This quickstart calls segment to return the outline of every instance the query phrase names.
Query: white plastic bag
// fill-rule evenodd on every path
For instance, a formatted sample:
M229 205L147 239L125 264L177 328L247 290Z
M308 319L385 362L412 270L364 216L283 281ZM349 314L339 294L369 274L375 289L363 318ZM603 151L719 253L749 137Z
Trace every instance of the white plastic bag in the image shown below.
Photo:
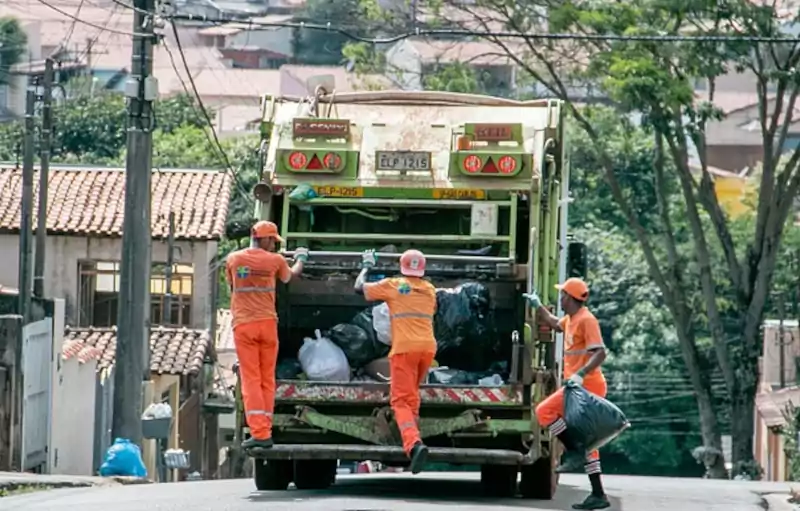
M321 336L320 330L315 330L316 339L306 338L298 354L298 358L305 374L312 381L348 382L350 378L350 367L345 352L329 339Z
M391 346L391 320L388 306L385 302L375 306L372 311L373 321L373 328L377 335L377 339L382 343Z

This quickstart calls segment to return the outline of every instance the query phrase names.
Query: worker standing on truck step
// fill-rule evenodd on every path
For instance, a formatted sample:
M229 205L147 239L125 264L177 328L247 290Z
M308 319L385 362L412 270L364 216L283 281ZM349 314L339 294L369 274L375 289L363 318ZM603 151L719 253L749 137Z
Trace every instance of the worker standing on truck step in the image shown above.
M583 386L587 391L605 398L607 391L607 384L600 367L606 358L605 348L598 320L585 306L590 293L587 284L579 278L569 278L562 284L555 287L560 290L561 307L567 315L560 319L553 315L544 307L535 291L523 295L537 312L540 318L553 329L564 334L564 378ZM569 426L563 419L564 409L564 392L563 387L549 396L536 407L537 420L542 427L548 427L553 435L557 436L564 446L566 451L557 472L565 472L578 468L583 464L591 484L592 492L582 503L572 505L573 509L592 510L609 508L610 504L602 486L599 454L596 450L587 455L576 450Z
M355 283L355 291L363 294L367 301L382 301L387 304L391 321L390 384L390 404L403 441L403 449L410 459L410 469L413 474L420 473L427 459L428 449L421 440L418 424L421 403L420 384L425 380L436 353L436 343L433 331L433 320L436 308L436 291L432 284L423 279L426 263L423 253L417 250L408 250L400 256L400 277L386 278L374 283L365 283L368 272L376 263L375 250L367 250L362 257L362 269Z
M303 264L308 259L308 250L304 248L295 249L294 265L290 268L284 257L275 253L276 243L283 243L275 223L260 220L251 229L251 247L228 254L226 265L226 275L231 294L231 310L234 341L240 369L241 385L247 424L250 429L250 437L242 442L242 449L273 447L272 429L276 382L275 377L278 348L277 314L275 304L276 278L285 283L302 274Z

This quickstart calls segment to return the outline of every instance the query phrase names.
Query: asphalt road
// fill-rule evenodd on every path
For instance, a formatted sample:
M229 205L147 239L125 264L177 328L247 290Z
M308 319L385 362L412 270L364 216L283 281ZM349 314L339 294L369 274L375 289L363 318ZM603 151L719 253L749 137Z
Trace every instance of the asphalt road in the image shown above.
M569 510L571 503L582 500L589 488L585 476L571 475L564 476L555 501L537 501L517 499L499 500L481 497L477 474L430 473L416 476L401 474L341 476L334 488L324 491L255 492L251 480L234 480L52 490L0 499L0 510L31 511L245 511L265 510L276 511L509 511L520 508L532 510ZM607 491L612 499L612 510L621 511L764 511L763 500L759 494L767 493L788 492L788 485L690 479L608 476L606 482Z

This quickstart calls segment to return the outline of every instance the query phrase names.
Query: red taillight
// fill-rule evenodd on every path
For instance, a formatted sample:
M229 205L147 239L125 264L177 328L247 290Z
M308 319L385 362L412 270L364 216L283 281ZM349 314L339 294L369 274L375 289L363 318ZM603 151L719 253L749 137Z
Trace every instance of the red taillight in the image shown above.
M476 155L469 155L464 159L463 163L463 167L466 172L471 173L475 173L480 171L482 166L482 162L481 158Z
M341 164L341 158L338 154L334 153L329 153L324 156L323 163L326 169L334 170L337 169Z
M513 157L509 156L504 156L499 159L498 163L498 167L500 172L505 174L509 174L513 173L516 169L517 163Z
M293 152L289 157L289 163L292 168L296 170L300 170L306 167L307 162L308 164L308 159L304 153L298 152Z

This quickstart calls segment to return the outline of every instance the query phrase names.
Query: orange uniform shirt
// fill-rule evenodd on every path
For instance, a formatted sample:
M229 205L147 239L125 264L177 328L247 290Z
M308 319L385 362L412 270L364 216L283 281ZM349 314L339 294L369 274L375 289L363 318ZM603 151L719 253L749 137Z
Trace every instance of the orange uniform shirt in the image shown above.
M586 307L582 307L575 315L562 317L559 323L564 333L564 378L568 378L584 367L592 355L593 350L605 347L598 320ZM584 384L590 384L594 381L605 381L602 371L598 368L584 375Z
M233 328L242 324L271 319L278 319L275 306L276 284L277 278L284 282L290 278L291 270L283 256L257 248L248 248L228 254L226 265L226 275L231 288L231 302L232 324Z
M436 342L433 331L433 319L436 308L436 292L434 286L421 278L409 277L385 278L379 282L364 284L363 289L365 298L369 301L384 301L388 306L391 322L391 330L392 348L389 356L411 352L421 352L436 353Z

